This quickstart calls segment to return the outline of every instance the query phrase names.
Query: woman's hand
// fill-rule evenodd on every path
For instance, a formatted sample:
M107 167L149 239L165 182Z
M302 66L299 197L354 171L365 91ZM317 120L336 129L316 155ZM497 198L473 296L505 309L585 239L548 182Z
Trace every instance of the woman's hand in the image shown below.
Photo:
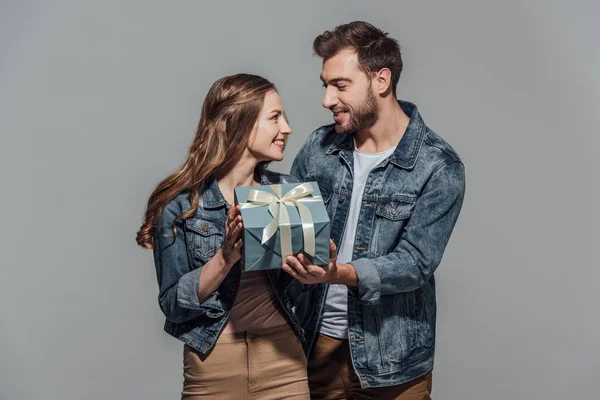
M230 267L239 261L241 257L241 249L244 241L241 239L241 235L243 228L242 219L239 205L235 205L229 208L227 215L227 220L225 230L225 236L221 250L222 256L227 266Z

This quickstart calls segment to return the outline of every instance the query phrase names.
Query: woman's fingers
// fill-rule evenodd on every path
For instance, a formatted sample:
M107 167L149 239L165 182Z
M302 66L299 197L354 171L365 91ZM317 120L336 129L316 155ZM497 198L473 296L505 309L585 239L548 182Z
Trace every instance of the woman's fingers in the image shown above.
M229 222L228 228L228 232L232 233L233 235L233 232L237 226L238 225L242 222L242 218L243 217L239 216ZM235 238L235 233L234 236Z
M238 251L242 248L243 244L243 240L241 239L240 239L235 243L234 248L237 252Z
M243 225L241 221L240 221L234 229L232 233L232 238L237 239L239 238L241 233L243 229Z

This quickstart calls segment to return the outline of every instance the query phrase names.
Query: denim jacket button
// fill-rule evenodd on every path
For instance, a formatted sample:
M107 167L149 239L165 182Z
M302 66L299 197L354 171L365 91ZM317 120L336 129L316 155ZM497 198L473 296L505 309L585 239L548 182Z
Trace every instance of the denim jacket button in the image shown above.
M207 232L209 229L208 225L205 223L204 225L203 223L202 230L205 232Z

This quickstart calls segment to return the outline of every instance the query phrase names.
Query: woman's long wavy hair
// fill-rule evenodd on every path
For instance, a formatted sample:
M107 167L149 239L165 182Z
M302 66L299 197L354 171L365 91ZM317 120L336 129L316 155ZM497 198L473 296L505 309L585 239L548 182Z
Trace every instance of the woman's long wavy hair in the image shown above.
M205 184L212 178L230 169L241 157L253 131L264 102L265 95L270 91L276 91L274 84L262 77L249 74L237 74L219 79L211 87L203 104L197 132L190 148L187 160L180 169L160 182L149 198L143 224L137 233L136 242L142 247L151 249L155 247L152 234L165 205L183 191L188 191L191 205L191 209L179 215L176 219L185 219L194 215L198 207L200 194Z

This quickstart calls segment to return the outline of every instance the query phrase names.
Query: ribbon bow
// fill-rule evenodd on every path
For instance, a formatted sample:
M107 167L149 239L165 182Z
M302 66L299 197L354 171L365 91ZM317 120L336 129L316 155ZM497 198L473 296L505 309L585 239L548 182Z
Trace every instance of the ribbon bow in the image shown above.
M282 188L280 184L269 185L275 194L261 190L253 189L249 189L247 202L240 204L241 208L251 208L264 206L268 205L268 209L273 219L263 230L262 239L261 244L265 244L269 239L275 235L279 228L280 233L281 255L283 258L288 254L292 254L292 245L291 224L289 214L285 206L293 206L297 208L302 224L304 243L304 251L311 256L315 256L315 238L314 225L311 213L307 206L302 203L322 201L322 196L312 196L313 188L310 183L305 183L296 186L282 196Z

